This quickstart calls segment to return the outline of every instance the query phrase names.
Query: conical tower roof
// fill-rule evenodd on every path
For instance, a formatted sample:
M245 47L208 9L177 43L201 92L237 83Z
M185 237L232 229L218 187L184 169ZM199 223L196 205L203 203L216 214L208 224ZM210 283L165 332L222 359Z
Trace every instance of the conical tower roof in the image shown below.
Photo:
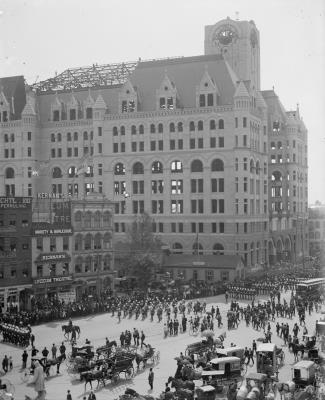
M25 106L22 112L22 115L36 115L36 113L33 106L32 105L30 101L29 97L27 97L27 101Z
M101 94L99 94L94 105L94 108L97 109L106 109L107 107L107 106Z
M234 97L244 97L249 98L250 96L245 85L243 81L240 81L237 87L235 92Z

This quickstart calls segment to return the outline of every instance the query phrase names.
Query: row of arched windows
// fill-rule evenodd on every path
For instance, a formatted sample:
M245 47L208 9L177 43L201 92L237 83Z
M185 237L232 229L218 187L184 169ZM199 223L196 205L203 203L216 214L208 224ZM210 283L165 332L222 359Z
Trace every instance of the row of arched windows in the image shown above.
M76 226L81 225L85 228L98 228L103 226L104 227L109 227L111 223L111 213L108 211L101 212L101 211L92 212L90 211L82 212L77 210L74 214L74 221L76 225Z
M209 129L212 130L220 129L224 129L225 125L223 118L216 121L213 119L209 121ZM201 120L197 122L191 121L189 123L189 131L193 132L197 130L202 132L204 129L204 121ZM179 132L183 132L184 128L183 122L174 123L176 122L170 122L168 127L170 133ZM149 128L150 133L154 134L155 133L164 133L164 126L162 123L156 124L151 123ZM120 127L114 126L112 131L114 136L125 135L126 131L125 125ZM131 134L144 134L144 125L140 124L137 128L136 124L131 126Z
M211 172L220 172L224 171L224 162L220 159L214 159L211 164ZM191 172L203 172L204 167L201 160L196 159L191 162L190 168ZM170 165L170 172L183 172L183 163L179 160L173 160ZM163 173L164 169L163 164L159 161L154 161L151 166L151 173ZM132 167L132 174L144 174L144 165L140 162L135 162ZM124 163L117 163L114 168L114 175L125 175L126 169Z
M93 235L89 233L85 235L79 234L75 235L74 240L74 247L75 251L90 250L95 250L108 249L111 247L111 243L112 235L109 231L104 234L98 233L94 235Z
M224 247L223 245L219 243L215 243L212 249L212 253L215 255L223 255L224 253ZM193 254L198 254L203 255L204 249L202 244L198 242L195 242L192 247ZM180 242L176 242L172 244L172 253L177 254L182 254L183 252L183 246Z

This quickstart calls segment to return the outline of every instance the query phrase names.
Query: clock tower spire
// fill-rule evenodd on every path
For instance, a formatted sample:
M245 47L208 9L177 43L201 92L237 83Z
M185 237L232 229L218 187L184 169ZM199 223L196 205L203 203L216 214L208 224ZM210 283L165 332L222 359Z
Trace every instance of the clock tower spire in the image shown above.
M260 57L259 32L256 27L254 21L245 21L233 20L228 17L214 25L205 26L205 55L216 54L221 54L236 73L239 79L245 81L251 81L251 86L260 91Z

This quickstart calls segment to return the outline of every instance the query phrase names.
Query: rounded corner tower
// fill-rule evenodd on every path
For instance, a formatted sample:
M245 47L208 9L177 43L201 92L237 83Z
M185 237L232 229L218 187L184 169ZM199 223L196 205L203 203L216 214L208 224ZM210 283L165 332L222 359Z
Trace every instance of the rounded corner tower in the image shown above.
M240 80L247 81L251 81L252 86L257 90L260 90L260 47L259 32L256 27L254 21L243 21L233 20L228 17L213 25L205 26L205 40L204 44L205 50L205 55L217 54L221 54L235 72Z

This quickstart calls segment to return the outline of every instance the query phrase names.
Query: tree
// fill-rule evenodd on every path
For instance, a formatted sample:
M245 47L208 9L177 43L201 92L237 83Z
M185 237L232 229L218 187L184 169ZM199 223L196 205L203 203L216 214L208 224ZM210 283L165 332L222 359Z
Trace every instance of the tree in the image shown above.
M152 278L155 270L160 264L162 253L161 246L162 248L162 242L154 233L152 228L153 224L153 219L146 213L140 215L136 215L131 225L127 231L127 243L126 243L128 250L123 258L123 259L128 275L136 277L138 285L143 288L146 287Z

